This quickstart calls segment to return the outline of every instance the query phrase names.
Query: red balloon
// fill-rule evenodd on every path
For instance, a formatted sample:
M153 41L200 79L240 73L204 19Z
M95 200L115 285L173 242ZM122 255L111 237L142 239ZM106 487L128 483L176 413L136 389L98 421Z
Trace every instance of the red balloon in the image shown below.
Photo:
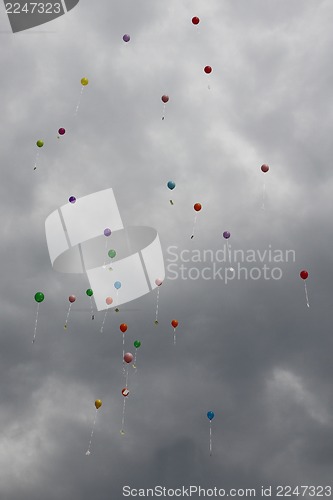
M269 166L265 164L264 163L261 167L262 172L266 173L267 171L268 173L269 167Z
M308 277L308 271L304 270L303 269L300 273L300 277L304 280L306 280Z
M77 298L73 295L70 295L69 297L69 301L70 303L74 303L76 299Z
M192 23L195 25L199 24L200 20L199 18L195 16L195 17L192 18Z
M161 98L161 99L163 103L167 103L169 100L169 96L165 95L164 94Z
M205 66L204 71L207 75L208 74L212 72L212 70L211 66Z
M202 206L200 203L196 203L194 206L194 210L198 212L199 211L201 210Z
M176 328L178 325L178 321L177 320L173 320L172 319L171 324L173 327L174 328Z
M126 397L129 395L129 390L127 388L123 388L122 390L122 394L125 398Z
M128 325L124 323L120 325L120 329L123 333L126 332L126 331L128 327L126 326Z
M131 363L133 361L133 357L134 358L132 353L128 352L129 353L125 353L124 357L124 361L127 363Z

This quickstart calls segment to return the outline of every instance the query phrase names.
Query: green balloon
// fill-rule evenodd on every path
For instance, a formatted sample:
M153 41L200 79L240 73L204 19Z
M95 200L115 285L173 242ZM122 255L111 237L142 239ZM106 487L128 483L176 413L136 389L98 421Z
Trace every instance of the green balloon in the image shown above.
M41 292L37 292L34 297L36 302L41 303L44 299L44 294Z
M91 289L87 289L86 292L87 295L91 297L93 294L93 290Z
M139 348L141 346L141 342L137 340L135 341L134 342L134 346L135 348Z
M108 253L108 255L110 258L114 258L116 255L116 251L114 249L110 249Z
M42 140L38 140L36 143L37 146L41 148L42 146L43 148L44 142Z

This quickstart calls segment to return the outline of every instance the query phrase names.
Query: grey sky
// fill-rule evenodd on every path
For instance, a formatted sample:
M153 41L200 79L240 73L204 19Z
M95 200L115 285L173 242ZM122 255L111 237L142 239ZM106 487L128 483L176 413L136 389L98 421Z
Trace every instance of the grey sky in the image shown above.
M55 500L122 499L122 486L140 487L196 485L208 488L256 488L258 497L261 485L327 485L331 483L333 458L331 330L333 281L331 276L332 220L331 132L332 128L332 2L300 0L218 0L182 2L81 0L77 7L54 22L13 35L3 6L0 10L2 123L1 158L1 325L0 498L4 500ZM181 249L223 249L222 232L229 229L232 249L293 249L297 260L266 265L283 269L281 280L180 280L166 279L159 291L159 326L155 326L156 291L122 307L119 313L108 312L103 334L99 331L105 313L99 312L91 322L86 276L61 274L52 270L43 227L47 216L73 196L80 197L112 186L125 225L149 225L159 232L167 267L171 244ZM118 325L126 321L125 350L133 352L133 340L143 342L137 354L137 373L131 368L125 418L125 436L120 435L123 405L122 338ZM95 413L94 400L100 398L104 402L97 415L90 457L85 456ZM45 301L40 304L36 343L32 345L37 291L44 291ZM310 308L306 307L304 284L298 274L307 268ZM210 458L208 410L213 410L213 454ZM76 295L66 333L63 329L71 293ZM203 204L191 241L195 202ZM74 116L84 75L90 80L83 92L78 114ZM44 139L35 172L36 140ZM170 96L162 122L162 94ZM170 321L178 318L175 347ZM177 183L172 193L165 187L169 179ZM262 163L271 165L267 175L259 171ZM261 209L264 180L266 189L265 210ZM200 269L213 264L183 263ZM240 263L249 270L263 263ZM67 133L58 140L58 127L65 127ZM197 27L190 22L195 15L202 20ZM209 64L214 71L207 76L202 69ZM126 45L121 38L127 32L132 38Z

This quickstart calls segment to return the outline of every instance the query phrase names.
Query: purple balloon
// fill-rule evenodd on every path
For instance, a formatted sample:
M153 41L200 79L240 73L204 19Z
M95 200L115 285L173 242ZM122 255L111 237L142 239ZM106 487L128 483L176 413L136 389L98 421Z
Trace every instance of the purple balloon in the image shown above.
M126 34L124 34L123 39L123 41L128 42L130 41L130 35Z
M60 135L64 135L65 133L65 129L63 128L59 128L58 132Z
M230 232L229 231L225 231L224 233L223 231L223 237L226 239L230 238Z
M111 235L111 230L108 228L107 227L104 231L104 235L108 237L109 236Z
M71 203L75 203L76 202L76 198L73 196L72 195L69 199L70 204Z

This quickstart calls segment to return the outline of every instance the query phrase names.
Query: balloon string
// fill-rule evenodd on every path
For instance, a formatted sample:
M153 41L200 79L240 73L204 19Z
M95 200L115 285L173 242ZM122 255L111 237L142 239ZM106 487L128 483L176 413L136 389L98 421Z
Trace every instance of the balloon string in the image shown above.
M103 333L104 326L106 318L108 311L108 309L107 309L104 315L103 321L101 327L100 332Z
M210 456L212 456L212 433L211 420L210 423Z
M39 150L36 155L35 163L34 168L35 171L37 167L37 162L39 155Z
M93 307L92 300L92 296L90 296L90 300L91 310L92 320L94 320Z
M104 252L105 256L104 257L104 261L103 268L106 268L106 263L107 247L107 239L105 242L105 247Z
M197 215L195 215L193 227L191 239L195 238L194 237L194 234L195 226L197 218Z
M164 102L162 116L162 120L166 119L165 118L165 111L166 105Z
M94 420L91 433L90 439L87 452L86 451L86 455L90 455L90 449L92 441L94 430L95 425L96 421L97 414L97 410L96 408Z
M125 396L124 399L123 407L122 422L122 428L121 433L122 435L124 434L124 430L125 414L126 398Z
M159 300L159 286L157 289L157 295L156 310L155 322L157 323L158 321L158 316Z
M305 289L305 293L306 299L307 307L311 307L310 306L308 298L308 294L307 289L306 282L304 282Z
M37 308L35 322L34 334L32 342L33 344L35 341L36 337L37 323L38 319L39 307L39 303L37 303Z
M66 320L65 322L64 329L67 329L67 326L70 312L72 303L70 303L69 308L67 314Z
M174 344L175 346L176 342L176 337L175 332L176 334L176 329L174 328L173 345Z
M137 371L136 363L137 353L137 349L136 347L135 354L133 363L132 365L134 369L135 367L135 374Z
M266 189L265 184L264 182L263 187L262 203L262 207L261 207L264 211L265 209L265 199Z
M78 111L80 104L84 88L84 86L82 86L78 102L75 112L75 116L77 116Z
M129 370L129 366L127 366L126 379L125 383L125 387L128 388L128 384Z
M125 335L123 331L123 374L125 377L125 365L124 367L125 363L124 357L125 353Z

